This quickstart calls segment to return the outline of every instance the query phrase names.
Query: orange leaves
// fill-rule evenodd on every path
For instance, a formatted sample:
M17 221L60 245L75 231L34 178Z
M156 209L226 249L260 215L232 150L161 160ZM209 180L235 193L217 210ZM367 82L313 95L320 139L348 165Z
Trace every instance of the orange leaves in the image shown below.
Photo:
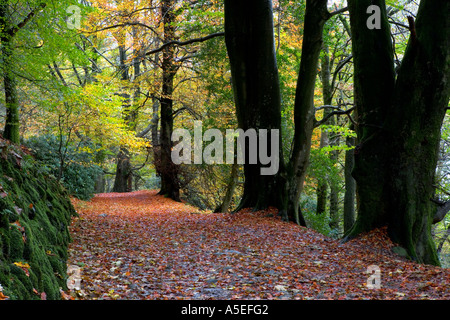
M190 206L156 195L156 191L141 191L125 194L112 193L98 195L90 202L73 201L80 215L74 222L71 228L74 241L70 248L70 264L81 266L81 288L85 295L77 298L90 299L381 299L450 299L450 274L448 270L414 264L395 255L391 250L394 245L389 240L384 229L380 229L344 244L325 237L311 230L283 222L277 217L275 209L256 212L247 209L233 215L202 213ZM381 288L377 290L367 288L367 268L371 265L378 265L381 271Z
M9 296L6 296L3 292L3 288L1 284L0 285L0 301L3 300L9 299Z
M2 291L0 291L0 301L3 300L5 300L9 298L8 296L4 295Z

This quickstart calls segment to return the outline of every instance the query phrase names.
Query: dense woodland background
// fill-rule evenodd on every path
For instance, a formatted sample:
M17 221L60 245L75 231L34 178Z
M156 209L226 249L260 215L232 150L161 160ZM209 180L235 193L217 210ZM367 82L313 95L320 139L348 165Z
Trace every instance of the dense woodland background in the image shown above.
M415 205L425 217L424 228L430 228L433 244L443 266L450 266L450 217L448 213L450 189L449 171L450 121L446 113L448 105L448 86L434 95L429 87L434 83L421 74L422 53L415 54L416 42L429 50L421 50L433 58L441 77L448 80L449 57L437 49L448 44L448 3L432 4L433 0L369 1L349 1L349 6L342 1L249 1L244 3L229 1L130 0L52 1L2 0L0 4L1 54L3 86L0 110L0 121L6 124L3 137L28 146L43 163L40 171L54 175L75 196L86 201L96 193L157 189L170 198L186 201L204 210L227 212L242 207L277 206L286 212L286 219L303 224L333 238L341 238L377 225L354 224L361 211L379 210L376 204L385 194L364 182L382 185L379 165L399 161L391 170L401 171L401 162L414 169L409 181L416 186L417 178L429 185L417 189L427 198L426 210ZM193 130L194 120L203 120L203 129L216 128L223 130L253 125L245 120L246 109L248 114L276 113L269 126L280 127L282 134L281 158L287 159L283 179L302 176L286 188L287 206L266 199L283 188L278 182L251 180L252 170L240 165L174 165L170 159L170 134L175 127ZM255 93L278 81L279 90L270 96L278 102L251 110L245 102L236 112L235 104L239 105L239 82L255 83ZM414 161L410 162L411 150L402 151L393 136L419 136L423 146L428 143L433 151L433 136L440 143L438 152L417 149L412 141ZM261 77L257 70L246 79L236 79L238 63L258 63L264 57L264 66L274 67L270 77ZM372 33L364 26L369 16L364 11L372 1L382 8L382 32ZM406 129L408 133L392 130L380 139L378 128L362 127L371 121L395 128L401 117L417 125L417 131ZM426 245L414 243L411 250L399 235L398 240L413 258L421 262L437 264L436 260L417 249ZM403 102L409 106L387 115L389 121L372 118L379 114L376 103L388 105L391 100L397 107ZM414 98L426 99L431 95L442 99L429 101L430 109L414 109ZM246 28L261 30L260 37L240 38ZM406 155L393 160L384 156L383 150L397 145L397 149L388 153ZM437 123L438 134L419 120ZM355 153L361 155L356 161L358 186L352 174L355 164ZM427 37L430 28L442 36ZM390 92L389 82L397 81L397 86ZM374 107L364 100L372 94ZM264 118L255 121L264 129ZM436 213L440 213L440 219L429 221ZM370 166L372 174L360 174ZM419 172L425 172L431 179L420 177ZM273 9L256 12L255 7ZM422 239L422 232L410 234ZM398 188L390 193L405 194ZM417 77L416 82L401 81ZM368 86L377 89L367 94ZM423 92L415 90L423 84Z

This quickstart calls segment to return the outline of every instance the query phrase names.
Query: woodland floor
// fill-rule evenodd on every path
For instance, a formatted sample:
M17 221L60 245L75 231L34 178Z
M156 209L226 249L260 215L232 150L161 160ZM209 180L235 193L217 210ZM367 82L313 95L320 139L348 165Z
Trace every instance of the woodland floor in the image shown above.
M269 216L270 211L252 213L245 211L234 214L222 214L202 213L193 207L156 195L156 191L138 191L125 194L112 193L98 195L89 202L72 200L80 216L73 220L71 227L73 241L70 247L69 265L81 266L81 290L72 290L70 294L78 299L333 299L450 299L450 270L429 266L418 265L394 254L391 250L394 245L388 239L384 230L377 230L344 244L313 231ZM381 270L381 289L369 289L366 285L368 277L367 268L376 264Z

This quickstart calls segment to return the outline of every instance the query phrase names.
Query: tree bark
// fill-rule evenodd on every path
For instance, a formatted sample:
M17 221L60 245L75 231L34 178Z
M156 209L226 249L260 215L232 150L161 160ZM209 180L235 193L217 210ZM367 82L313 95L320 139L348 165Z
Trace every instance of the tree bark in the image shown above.
M389 192L392 198L389 204L390 222L389 231L392 239L406 249L411 258L422 263L439 265L439 261L431 234L431 226L436 209L435 205L431 200L434 194L435 174L438 158L440 139L440 132L450 97L450 22L448 18L450 13L450 1L421 0L416 23L410 17L410 28L411 34L408 46L398 74L393 102L386 124L388 133L391 138L391 156L389 178Z
M231 67L233 89L239 128L244 130L255 129L259 136L258 129L277 129L281 132L281 107L280 92L273 31L273 22L272 1L268 0L237 1L231 0L225 0L225 39ZM264 167L258 160L258 164L249 164L247 151L244 167L245 180L243 196L238 209L249 207L257 210L273 206L279 208L281 213L285 212L286 202L286 189L283 181L284 163L282 152L282 142L280 133L278 142L280 147L278 152L279 170L276 175L261 175L260 169ZM249 150L248 142L245 142L245 150ZM268 141L268 147L272 143Z
M2 47L1 51L3 64L2 65L5 100L6 112L6 121L4 129L3 137L15 143L20 143L19 122L19 105L17 93L16 81L14 73L14 69L15 63L13 57L13 37L10 31L11 27L8 23L10 20L10 14L7 1L0 4L0 28L1 36L0 38Z
M352 229L347 236L347 240L362 232L386 225L388 217L387 213L388 197L386 190L386 170L389 160L389 153L386 147L386 141L380 143L383 139L383 128L387 112L391 107L394 88L395 74L393 56L393 49L390 32L390 26L387 20L385 0L349 0L350 21L352 37L352 47L354 63L354 100L358 125L356 129L359 143L354 150L355 162L353 174L358 186L359 203L358 218ZM381 29L372 30L366 27L369 16L366 12L369 5L377 5L381 10Z
M328 52L328 47L325 46L323 50L323 56L321 60L321 70L322 90L324 105L331 105L332 93L330 83L330 62ZM317 197L316 214L321 214L325 213L326 209L328 189L328 184L325 177L324 179L319 179L318 186L316 191ZM329 143L329 139L327 131L321 130L320 148L328 147ZM324 118L328 115L330 111L329 109L324 109Z
M15 64L13 58L12 39L7 39L7 37L2 37L2 49L3 71L4 88L6 107L6 122L3 137L15 143L20 143L20 133L19 129L20 125L19 106L15 76L13 70Z
M411 37L395 82L393 67L393 50L386 15L386 7L384 1L352 0L349 4L353 41L355 73L355 101L359 118L357 131L360 143L355 150L355 168L353 173L358 185L359 203L358 218L348 237L388 224L389 234L393 241L404 247L411 258L421 263L439 265L435 245L431 236L431 226L436 209L435 205L431 200L434 193L434 178L438 156L440 137L440 131L450 96L450 82L448 78L450 73L450 26L448 18L450 11L450 3L446 1L421 0L416 23L410 18ZM382 30L370 30L365 27L367 18L366 11L368 5L376 4L382 9Z
M319 180L316 192L317 201L316 204L316 213L317 215L321 215L325 213L326 209L328 189L328 187L325 179L323 180Z
M20 118L19 103L17 93L17 86L14 71L15 62L13 56L14 52L13 39L17 32L26 26L29 22L38 12L46 7L45 3L40 4L28 13L28 15L20 22L14 25L12 22L11 14L9 6L9 1L1 1L0 6L0 39L2 48L1 52L3 64L2 66L6 109L6 120L3 137L15 143L20 143Z
M323 31L326 21L330 18L330 14L327 9L327 0L311 1L306 1L306 7L302 51L302 55L296 91L294 110L295 129L293 147L290 160L288 166L288 175L289 179L288 186L288 215L289 219L305 227L306 223L302 215L299 203L302 190L309 162L312 134L314 127L314 92L320 53L323 41Z
M161 179L161 188L159 193L168 197L176 201L180 201L180 189L178 177L179 166L173 163L171 157L172 143L171 138L173 130L173 106L174 78L178 68L175 62L175 50L174 46L168 46L163 49L162 68L162 85L160 105L161 113L160 122L161 126L160 143L160 155L158 163L158 169ZM162 0L161 13L163 18L164 28L164 42L168 42L175 39L175 14L173 10L174 0Z
M132 192L132 171L130 154L126 148L122 146L117 156L116 161L117 163L116 172L113 189L113 192ZM130 80L128 68L126 64L126 60L127 60L125 44L121 43L119 46L119 55L121 78L122 81L128 81ZM122 106L122 111L123 117L125 122L128 127L132 126L131 122L130 113L130 95L127 93L126 88L122 88L123 91L121 95L124 98Z
M354 149L350 150L347 150L345 154L345 167L344 171L345 181L344 207L344 234L348 233L351 229L355 221L356 213L355 215L356 182L352 175L352 171L354 167ZM346 141L347 147L355 147L355 138L348 137Z
M333 91L331 73L331 64L328 47L324 47L323 52L323 56L321 60L321 76L323 88L323 101L324 105L332 105ZM339 191L336 183L334 177L328 175L328 183L330 187L330 229L336 229L339 225ZM327 145L336 146L339 144L338 139L334 134L330 135L326 133L322 132L322 135L326 135ZM331 151L329 157L333 162L337 162L339 154L337 151ZM332 116L327 122L331 125L335 125L336 121L336 116ZM326 117L331 110L325 108L324 117Z
M117 163L116 168L116 173L113 187L112 192L132 192L132 174L130 161L130 157L127 150L122 147L118 154L116 159Z

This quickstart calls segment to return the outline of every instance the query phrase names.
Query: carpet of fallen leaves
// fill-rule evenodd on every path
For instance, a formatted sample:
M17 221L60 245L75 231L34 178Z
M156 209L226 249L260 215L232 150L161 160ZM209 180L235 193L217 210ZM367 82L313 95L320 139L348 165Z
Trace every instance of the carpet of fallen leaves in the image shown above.
M346 243L328 238L312 230L281 221L269 210L258 212L243 211L232 215L199 212L196 208L164 198L153 191L139 191L127 194L113 193L96 195L90 202L72 200L80 216L73 220L71 227L73 242L70 247L69 264L81 267L81 287L69 293L78 299L333 299L450 299L450 270L429 266L420 265L402 258L392 252L392 245L383 229L377 230ZM371 289L367 287L367 267L377 265L380 270L381 289Z

